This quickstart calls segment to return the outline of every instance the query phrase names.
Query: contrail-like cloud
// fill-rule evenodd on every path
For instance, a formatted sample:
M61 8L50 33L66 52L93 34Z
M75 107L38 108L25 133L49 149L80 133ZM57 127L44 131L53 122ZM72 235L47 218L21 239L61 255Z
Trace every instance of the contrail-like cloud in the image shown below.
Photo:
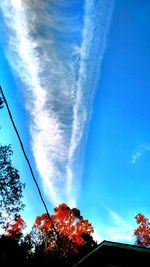
M113 5L113 1L101 0L97 1L91 0L85 0L82 5L73 1L61 0L50 1L34 0L1 0L0 5L8 32L8 45L6 53L9 62L12 68L19 77L25 92L25 103L31 119L29 123L31 139L31 145L37 168L41 177L44 190L51 202L56 205L62 202L66 202L71 206L76 206L77 195L79 188L82 164L91 113L93 99L100 75L100 70L105 47L107 34L109 27Z

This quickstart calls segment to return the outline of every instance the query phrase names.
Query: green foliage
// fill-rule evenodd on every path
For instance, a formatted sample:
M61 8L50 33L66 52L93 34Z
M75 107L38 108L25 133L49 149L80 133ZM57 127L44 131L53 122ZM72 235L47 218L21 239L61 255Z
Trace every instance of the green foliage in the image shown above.
M0 99L0 109L3 108L3 102L4 102L1 96Z
M14 218L18 216L19 216L19 212L24 208L24 204L22 203L23 189L25 185L24 184L20 182L20 177L17 169L15 169L12 165L11 159L10 158L12 154L13 153L10 145L6 146L0 146L0 225L1 223L3 227L5 223L9 218L9 217Z

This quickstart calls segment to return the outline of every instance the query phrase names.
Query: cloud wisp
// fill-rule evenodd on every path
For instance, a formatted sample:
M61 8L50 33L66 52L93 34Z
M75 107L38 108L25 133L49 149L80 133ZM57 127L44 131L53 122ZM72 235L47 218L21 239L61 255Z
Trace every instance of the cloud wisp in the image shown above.
M133 243L134 239L133 232L134 234L134 227L132 224L132 222L130 222L120 216L121 215L112 210L108 209L107 208L112 224L112 225L106 229L106 235L108 240L122 242Z
M135 151L132 156L132 158L130 162L133 164L136 164L137 162L140 158L141 156L142 158L142 156L145 152L150 151L150 144L148 144L142 143L144 144L140 144Z
M37 169L40 175L45 193L51 202L55 205L65 201L71 206L75 206L80 182L80 174L79 169L82 169L81 163L88 133L88 127L92 109L92 104L97 85L100 75L100 71L103 55L105 50L106 40L112 12L113 0L108 1L104 0L100 1L89 0L85 0L83 5L81 6L73 1L61 1L7 0L2 0L0 6L8 32L8 46L6 51L6 55L11 66L14 72L20 79L24 92L26 106L30 119L29 123L31 139L31 145L36 164Z

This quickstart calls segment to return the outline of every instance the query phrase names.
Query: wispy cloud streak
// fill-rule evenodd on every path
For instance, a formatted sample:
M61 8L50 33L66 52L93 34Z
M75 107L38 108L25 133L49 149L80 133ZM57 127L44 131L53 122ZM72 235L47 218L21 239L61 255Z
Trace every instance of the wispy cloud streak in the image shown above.
M69 152L69 159L67 167L67 175L68 179L67 188L67 192L71 192L72 185L73 179L73 172L72 172L74 160L74 155L76 150L80 144L82 139L84 138L84 146L86 143L86 139L88 132L88 127L90 122L90 118L92 109L93 98L95 93L98 81L100 77L100 70L103 57L105 49L107 34L109 28L110 20L112 13L113 5L113 1L110 1L109 4L105 1L100 1L95 4L95 1L90 1L86 0L84 8L84 17L82 33L82 41L80 46L76 48L76 52L78 56L79 60L79 65L78 78L76 82L76 101L73 108L73 115L72 132L70 145Z
M139 159L145 152L150 151L150 144L146 144L144 143L139 145L138 146L136 150L135 150L132 156L131 162L132 164L136 164Z
M15 71L22 82L25 91L26 107L30 116L30 123L31 145L37 168L40 174L45 192L54 206L63 201L71 205L75 205L79 181L76 163L81 161L81 156L83 156L84 147L87 134L93 99L100 73L100 69L105 47L107 34L109 26L112 11L113 1L104 1L85 0L83 15L80 7L76 6L77 11L73 12L75 4L71 1L68 5L68 1L14 0L2 0L0 5L9 33L8 37L9 43L6 54L10 64Z
M115 240L122 242L133 242L134 238L134 234L133 236L134 231L134 227L132 223L132 222L127 221L126 219L120 216L121 215L112 210L108 209L108 211L110 218L112 222L112 225L106 229L106 235L108 240L117 241Z

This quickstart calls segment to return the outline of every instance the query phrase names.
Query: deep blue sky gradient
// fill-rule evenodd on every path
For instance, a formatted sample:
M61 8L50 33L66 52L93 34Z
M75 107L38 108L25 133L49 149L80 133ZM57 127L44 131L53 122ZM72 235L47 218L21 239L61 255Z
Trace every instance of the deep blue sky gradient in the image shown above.
M149 193L150 183L150 165L149 163L150 151L145 150L137 160L135 164L132 163L132 156L139 147L150 144L150 125L149 121L150 115L150 77L149 73L150 65L150 4L146 1L121 1L116 1L114 12L109 32L107 47L103 61L101 78L95 99L86 152L84 176L81 194L82 204L87 211L87 214L91 213L94 219L99 216L99 223L102 221L108 225L107 211L106 206L123 216L124 220L130 221L132 216L138 212L144 212L148 216L150 213L149 207L150 199Z

